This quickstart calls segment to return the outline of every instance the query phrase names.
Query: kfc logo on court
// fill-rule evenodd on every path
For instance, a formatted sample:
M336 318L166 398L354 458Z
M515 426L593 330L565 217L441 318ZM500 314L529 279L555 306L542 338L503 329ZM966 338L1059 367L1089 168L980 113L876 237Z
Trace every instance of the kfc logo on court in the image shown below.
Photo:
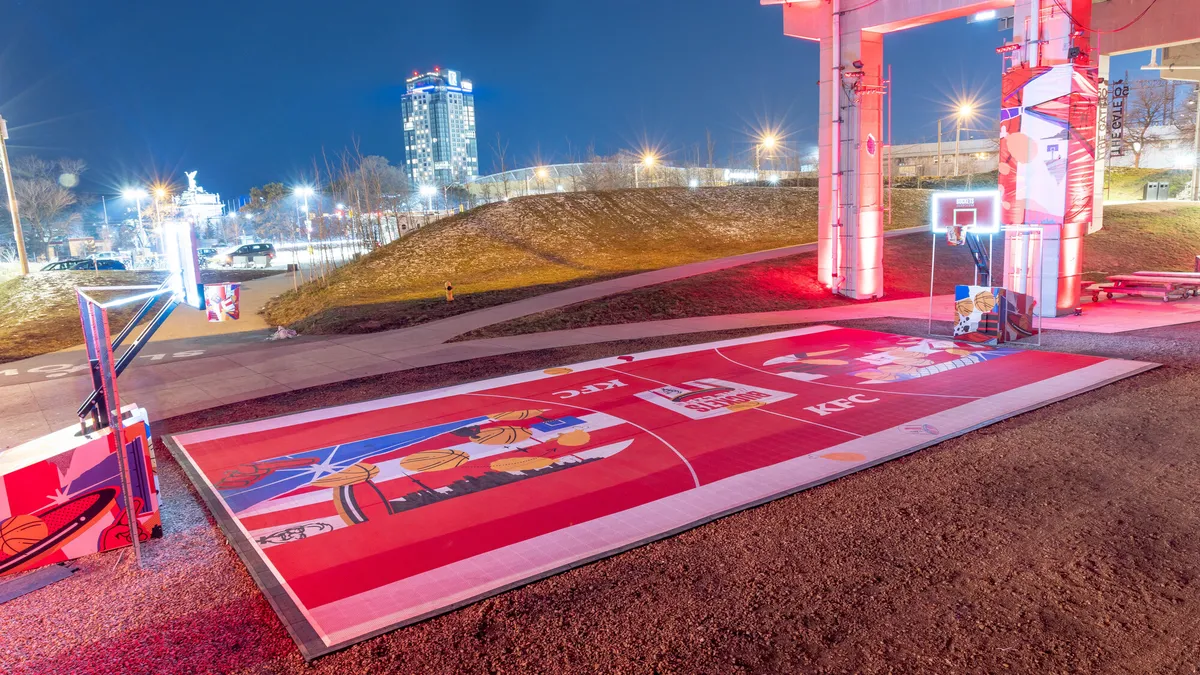
M681 385L670 385L636 394L641 399L671 410L693 419L700 419L744 410L784 400L795 395L790 393L715 379L705 379L686 382Z
M820 416L825 416L848 409L855 407L856 405L874 403L881 399L875 398L869 398L865 395L861 394L856 394L848 397L835 400L813 406L806 407L805 410L813 412Z
M624 387L628 385L616 379L605 382L595 383L586 385L578 389L572 389L553 392L554 396L563 400L570 399L579 396Z

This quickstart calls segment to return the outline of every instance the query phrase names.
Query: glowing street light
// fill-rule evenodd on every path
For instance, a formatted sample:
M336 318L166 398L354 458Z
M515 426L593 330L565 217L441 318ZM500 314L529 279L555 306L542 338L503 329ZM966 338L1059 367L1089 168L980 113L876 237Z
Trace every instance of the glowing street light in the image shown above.
M314 189L310 186L302 185L293 188L293 194L302 198L303 202L303 210L305 227L307 238L309 242L309 251L311 254L311 245L312 223L309 212L308 198L314 194Z
M432 212L432 197L436 194L437 190L433 185L423 185L419 187L419 194L422 196L427 198L428 206L427 210Z
M138 227L139 233L143 228L142 215L141 200L148 197L148 193L145 189L129 187L122 190L122 196L127 199L134 200L137 212Z
M766 133L761 136L758 143L755 144L755 169L756 175L760 170L760 164L761 154L763 150L772 151L778 144L778 137L773 133Z
M970 99L961 99L952 103L953 114L945 117L939 117L937 123L937 155L938 177L943 176L943 167L941 145L943 137L942 124L945 118L953 118L955 122L956 132L954 169L954 175L959 175L959 151L961 139L961 132L964 122L969 121L977 114L977 105L975 101Z
M959 104L956 113L956 130L955 159L954 168L956 177L960 174L959 163L961 136L962 125L964 121L970 120L975 115L975 107L971 102L967 101Z
M638 172L640 168L650 169L657 163L658 159L652 152L644 152L641 158L640 164L635 164L635 188L640 187Z

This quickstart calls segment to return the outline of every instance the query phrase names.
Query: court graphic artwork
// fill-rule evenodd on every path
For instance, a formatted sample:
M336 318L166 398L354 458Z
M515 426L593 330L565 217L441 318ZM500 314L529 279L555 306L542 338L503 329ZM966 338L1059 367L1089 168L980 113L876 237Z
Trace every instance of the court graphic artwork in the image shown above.
M776 334L627 355L384 399L181 434L168 441L306 657L313 657L428 616L898 456L990 422L1152 367L1148 364L819 326Z

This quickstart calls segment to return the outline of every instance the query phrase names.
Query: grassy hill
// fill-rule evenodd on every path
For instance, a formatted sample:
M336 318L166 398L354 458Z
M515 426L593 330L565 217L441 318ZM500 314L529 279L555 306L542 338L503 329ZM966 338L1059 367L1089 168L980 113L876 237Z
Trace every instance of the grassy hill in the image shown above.
M160 272L138 271L64 271L60 272L34 272L25 277L18 277L0 283L0 363L26 358L82 344L83 338L75 290L76 286L105 286L159 284L166 275ZM263 276L265 272L254 270L202 270L201 281L246 281ZM134 314L140 302L109 310L110 330L115 334ZM101 300L108 300L115 296L98 291L94 296Z
M526 197L479 207L416 232L332 273L325 282L314 282L271 301L264 310L269 323L292 326L304 332L354 332L357 325L376 330L414 323L449 311L443 300L437 308L445 281L450 281L464 303L454 302L459 310L515 299L513 289L534 289L519 293L532 294L574 283L817 240L817 192L815 188L728 187L691 190L680 188L569 193ZM928 192L916 190L895 191L894 228L924 224L927 212Z
M816 282L816 255L805 253L660 284L542 312L481 328L458 337L460 341L622 323L741 313L804 309L852 304L850 300L833 295ZM1085 279L1099 281L1109 274L1126 273L1143 269L1184 271L1192 269L1195 256L1200 254L1200 206L1161 202L1106 207L1104 229L1084 239ZM886 299L919 297L928 295L931 248L928 234L889 238L883 251ZM955 284L971 279L974 268L966 247L947 247L943 237L938 238L936 293L952 293ZM1003 239L997 238L994 259L997 272L1003 268ZM738 293L728 292L735 285Z

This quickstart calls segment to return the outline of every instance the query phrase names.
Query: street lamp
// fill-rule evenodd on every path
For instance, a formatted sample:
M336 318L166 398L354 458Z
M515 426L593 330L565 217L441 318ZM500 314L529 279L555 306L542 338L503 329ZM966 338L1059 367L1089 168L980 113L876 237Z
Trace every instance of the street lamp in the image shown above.
M141 200L149 196L147 190L140 188L125 188L122 192L123 198L134 200L137 212L138 228L139 242L143 247L147 243L143 241L144 235L144 228L142 218Z
M308 198L314 194L314 189L310 186L304 185L293 188L293 193L303 199L303 211L308 249L310 256L312 252L311 240L312 228L312 223L309 212Z
M436 193L436 187L429 185L423 185L419 187L419 194L422 196L427 198L427 211L432 211L432 198Z
M635 189L640 186L639 181L638 170L643 167L650 169L657 163L657 157L649 152L643 154L640 163L635 165Z
M775 148L777 144L777 139L775 135L771 134L765 134L755 146L755 165L756 177L757 179L757 174L760 170L760 155L762 150L765 149L769 151Z
M956 129L955 160L954 167L956 176L960 175L959 158L962 124L966 120L971 119L975 113L974 105L969 102L964 102L959 105L956 112Z
M8 138L7 124L4 119L0 116L0 161L3 165L4 180L7 193L9 211L14 229L14 238L18 254L21 276L28 275L29 271L28 260L19 213L18 203L15 195L12 174L7 152L6 142Z

